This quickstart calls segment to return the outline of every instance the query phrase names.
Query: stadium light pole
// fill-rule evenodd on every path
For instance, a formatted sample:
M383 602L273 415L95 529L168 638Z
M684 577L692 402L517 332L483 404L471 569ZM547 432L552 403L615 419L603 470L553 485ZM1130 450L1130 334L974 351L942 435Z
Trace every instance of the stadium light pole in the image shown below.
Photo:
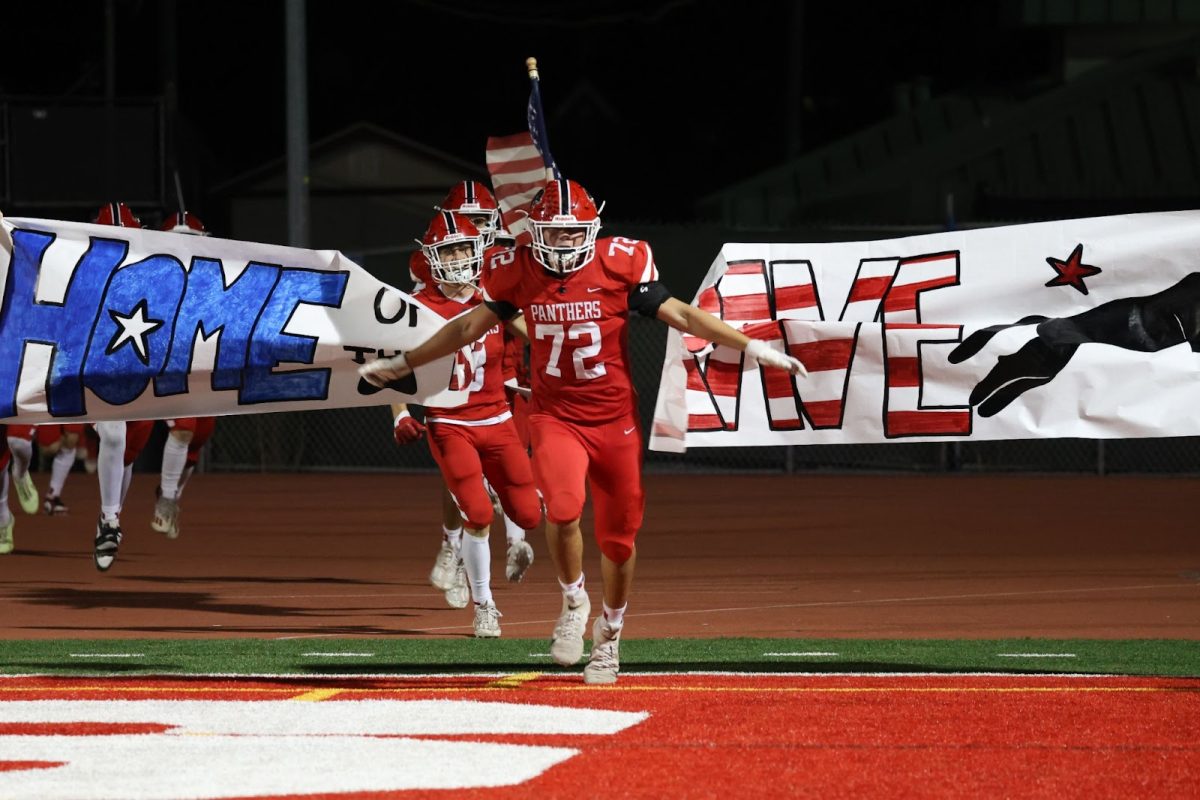
M286 115L287 206L288 210L288 244L297 247L309 247L309 180L306 41L305 0L285 0Z
M116 91L116 67L115 63L116 37L116 21L115 0L106 0L104 7L104 117L105 121L104 178L104 188L106 195L106 202L115 202L116 186L116 155L117 127L115 103Z

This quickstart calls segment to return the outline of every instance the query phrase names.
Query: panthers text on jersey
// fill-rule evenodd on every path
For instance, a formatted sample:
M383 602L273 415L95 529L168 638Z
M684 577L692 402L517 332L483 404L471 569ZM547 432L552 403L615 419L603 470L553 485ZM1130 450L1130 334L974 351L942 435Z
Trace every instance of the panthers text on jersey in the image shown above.
M560 275L545 270L527 246L490 255L484 269L483 291L486 301L509 304L523 312L530 339L530 364L533 413L544 412L562 419L585 424L607 422L637 411L628 350L629 294L638 284L658 281L657 270L648 243L614 236L596 241L595 256L580 270Z

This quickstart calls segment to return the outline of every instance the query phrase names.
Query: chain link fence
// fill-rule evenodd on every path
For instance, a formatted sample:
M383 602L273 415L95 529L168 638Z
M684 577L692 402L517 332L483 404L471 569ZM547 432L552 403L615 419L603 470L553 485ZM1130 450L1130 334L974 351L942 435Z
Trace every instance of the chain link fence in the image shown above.
M767 471L772 472L852 471L897 472L1027 472L1200 474L1200 437L1099 441L1075 439L833 445L692 449L683 455L646 451L645 470L663 472ZM437 469L424 442L398 448L392 440L390 409L382 407L232 416L220 418L207 460L208 469L234 471L400 471ZM631 324L630 349L644 430L649 431L661 372L667 327L656 321L634 317Z
M1075 439L833 445L692 449L685 454L646 452L646 471L740 471L795 472L838 471L891 472L1032 472L1200 474L1200 437L1096 441ZM390 410L384 407L221 417L206 461L207 469L230 471L429 471L437 469L425 442L398 448L392 440ZM712 225L664 225L648 224L620 224L613 233L651 241L664 283L680 298L691 299L722 243L732 241L830 241L884 238L914 231L882 229L734 230ZM630 350L644 431L649 431L662 367L667 326L635 316L631 319ZM346 254L382 281L409 290L407 260L411 245Z

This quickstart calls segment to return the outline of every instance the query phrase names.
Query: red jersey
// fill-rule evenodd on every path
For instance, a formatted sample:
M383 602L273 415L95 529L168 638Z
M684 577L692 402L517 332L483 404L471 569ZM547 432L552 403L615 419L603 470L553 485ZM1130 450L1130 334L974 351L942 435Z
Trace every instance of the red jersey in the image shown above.
M586 423L608 422L637 411L628 350L629 292L638 284L659 280L650 246L645 242L618 237L598 239L593 259L580 270L560 276L547 271L534 258L528 246L490 256L484 270L483 291L486 300L507 303L523 311L530 338L530 363L533 413L543 412L565 420Z
M426 420L469 425L493 424L508 419L511 413L503 385L502 363L504 347L502 326L496 325L470 346L470 359L461 349L457 354L450 389L467 389L470 393L466 402L461 406L450 408L426 407ZM474 293L463 303L447 297L436 285L430 284L414 295L420 302L447 320L454 318L469 311L480 303L480 295Z

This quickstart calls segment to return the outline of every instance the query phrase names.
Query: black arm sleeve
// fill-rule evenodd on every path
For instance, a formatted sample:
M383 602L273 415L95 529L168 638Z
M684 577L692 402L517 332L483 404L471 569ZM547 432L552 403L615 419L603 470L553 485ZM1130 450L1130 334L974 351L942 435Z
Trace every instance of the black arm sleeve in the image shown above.
M512 319L519 314L519 309L515 306L505 301L484 301L485 305L503 321L506 322Z
M629 308L643 316L652 318L656 316L660 306L672 296L670 290L658 281L636 284L630 291L628 297Z

